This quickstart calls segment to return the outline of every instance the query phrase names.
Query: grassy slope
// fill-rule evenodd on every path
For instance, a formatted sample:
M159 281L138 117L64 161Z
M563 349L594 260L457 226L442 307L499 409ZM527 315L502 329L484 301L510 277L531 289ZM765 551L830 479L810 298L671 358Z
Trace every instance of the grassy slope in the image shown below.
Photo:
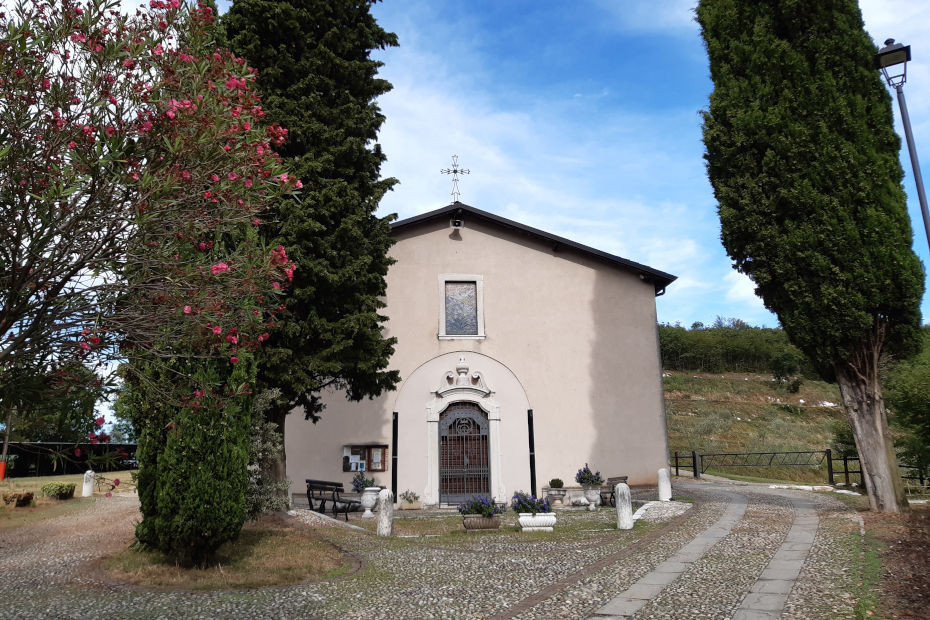
M702 453L739 452L770 452L824 450L833 444L835 424L846 424L837 386L818 381L804 381L798 394L789 394L768 376L759 374L711 374L680 372L666 372L663 380L666 399L667 427L671 453L689 454L693 450ZM776 479L826 483L825 465L821 470L805 467L786 467L775 469L733 468L730 473Z

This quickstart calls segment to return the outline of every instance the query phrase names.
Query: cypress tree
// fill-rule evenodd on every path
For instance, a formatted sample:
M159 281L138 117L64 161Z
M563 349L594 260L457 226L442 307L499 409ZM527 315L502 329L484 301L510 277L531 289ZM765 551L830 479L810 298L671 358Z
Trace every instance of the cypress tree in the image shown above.
M288 309L259 353L259 389L278 389L282 395L265 414L284 432L285 414L301 406L307 418L316 421L322 409L320 394L323 389L343 390L352 401L375 396L399 382L398 372L385 370L395 342L382 336L384 279L391 261L387 254L391 244L389 221L373 215L383 194L393 186L395 179L380 179L380 166L386 159L375 139L384 118L374 100L392 87L376 75L381 63L370 58L371 51L397 45L396 36L380 28L369 11L374 0L236 0L223 20L231 49L259 71L258 86L268 120L288 129L288 140L278 153L305 187L296 198L279 201L266 218L261 232L270 242L283 244L297 267L286 303ZM280 480L284 477L283 455L275 473Z
M883 355L907 356L919 345L919 304L924 289L921 265L911 248L912 233L901 183L903 174L898 158L900 142L893 129L890 99L872 62L876 49L865 31L856 0L822 0L814 3L797 0L702 0L696 11L709 56L714 89L704 120L705 159L721 217L722 241L736 268L754 281L757 293L778 317L790 340L808 356L825 378L837 380L856 441L874 510L897 511L906 506L879 382L879 361Z

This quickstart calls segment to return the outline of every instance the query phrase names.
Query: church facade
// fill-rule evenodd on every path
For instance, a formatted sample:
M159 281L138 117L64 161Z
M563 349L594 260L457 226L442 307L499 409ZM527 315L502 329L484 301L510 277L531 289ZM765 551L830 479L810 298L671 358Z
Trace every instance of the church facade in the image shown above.
M288 416L286 431L287 472L294 493L303 493L304 478L349 482L358 470L398 494L411 489L426 505L455 504L476 493L504 502L516 491L540 490L554 477L572 485L576 471L586 463L605 476L628 475L630 485L655 484L658 469L667 466L668 455L655 303L675 276L458 203L392 224L394 264L387 275L385 334L398 338L391 364L402 376L396 389L375 399L349 403L341 393L324 394L326 409L317 425L305 420L299 410Z

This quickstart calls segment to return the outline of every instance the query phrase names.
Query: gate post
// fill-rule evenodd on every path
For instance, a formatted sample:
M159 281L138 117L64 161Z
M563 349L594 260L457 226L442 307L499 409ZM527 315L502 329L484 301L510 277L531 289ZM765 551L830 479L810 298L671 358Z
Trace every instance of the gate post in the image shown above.
M848 455L844 454L843 458L844 474L845 486L848 487L850 486L849 474L848 459Z
M675 451L674 456L674 461L675 473L676 477L679 476L679 460L678 453L679 452Z
M699 479L701 476L701 467L698 456L695 450L690 453L692 454L693 476Z
M832 450L828 448L825 452L827 463L828 482L831 486L835 484L834 479L834 475L832 461Z

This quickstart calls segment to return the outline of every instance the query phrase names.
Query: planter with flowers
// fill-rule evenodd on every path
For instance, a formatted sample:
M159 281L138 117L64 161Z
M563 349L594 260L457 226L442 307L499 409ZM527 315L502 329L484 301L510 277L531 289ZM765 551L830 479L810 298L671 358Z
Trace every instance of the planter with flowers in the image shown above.
M557 507L563 505L563 500L566 494L563 481L558 478L554 478L549 481L549 488L547 494L547 498L552 506Z
M477 531L495 529L499 529L501 521L500 516L504 511L504 507L499 505L495 504L493 500L482 496L473 496L458 507L458 511L463 515L463 525L467 531Z
M401 493L399 499L401 500L399 505L401 510L416 510L421 509L421 504L419 495L410 490L406 490Z
M605 482L599 471L593 473L586 462L584 467L578 470L575 479L582 486L585 498L589 503L589 510L595 510L600 503L600 487Z
M538 499L532 495L519 491L513 494L511 502L512 509L519 514L518 522L521 527L521 531L542 531L551 532L556 522L556 515L552 513L550 504L547 499Z

